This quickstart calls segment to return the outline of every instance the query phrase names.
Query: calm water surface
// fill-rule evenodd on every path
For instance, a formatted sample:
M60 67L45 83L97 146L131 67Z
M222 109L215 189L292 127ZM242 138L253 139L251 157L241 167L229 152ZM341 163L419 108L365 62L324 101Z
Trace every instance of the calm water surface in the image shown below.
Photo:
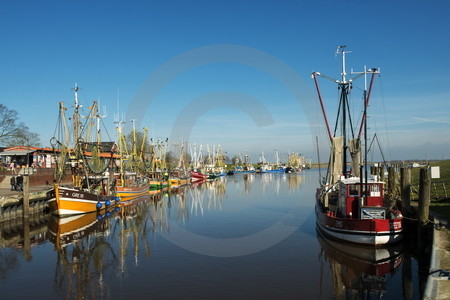
M53 218L30 222L30 243L24 242L23 226L2 225L0 245L0 299L143 299L225 299L229 298L262 299L419 299L418 264L401 244L393 249L378 251L350 246L325 239L318 234L315 229L314 196L318 175L316 170L307 170L300 174L240 174L226 177L216 181L156 193L148 197L124 204L121 208L103 215L89 215L76 219L60 220Z

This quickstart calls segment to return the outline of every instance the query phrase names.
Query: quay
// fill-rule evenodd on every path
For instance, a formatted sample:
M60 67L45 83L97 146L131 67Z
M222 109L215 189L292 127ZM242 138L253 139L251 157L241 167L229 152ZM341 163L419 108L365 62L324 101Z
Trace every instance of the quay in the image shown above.
M433 216L433 221L434 225L433 228L432 245L430 263L429 272L424 293L423 299L428 300L434 299L437 300L441 300L450 299L450 244L449 233L445 226L448 222L436 216Z
M1 176L0 181L0 223L11 221L13 221L24 216L23 208L24 198L24 192L20 191L10 191L10 181L11 175L7 175L5 176ZM49 185L43 184L33 185L28 186L29 212L27 213L31 216L34 214L39 214L48 209L47 201L48 199L47 193L52 187Z

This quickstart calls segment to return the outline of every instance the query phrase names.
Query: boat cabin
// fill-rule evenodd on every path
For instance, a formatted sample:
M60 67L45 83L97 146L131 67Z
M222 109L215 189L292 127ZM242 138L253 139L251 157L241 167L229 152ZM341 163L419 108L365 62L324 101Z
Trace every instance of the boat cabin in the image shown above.
M374 178L368 180L367 185L364 181L361 187L361 178L354 177L350 178L344 178L340 181L339 185L338 208L339 212L342 216L355 218L368 219L386 219L386 210L383 199L384 198L383 191L384 182L378 181Z

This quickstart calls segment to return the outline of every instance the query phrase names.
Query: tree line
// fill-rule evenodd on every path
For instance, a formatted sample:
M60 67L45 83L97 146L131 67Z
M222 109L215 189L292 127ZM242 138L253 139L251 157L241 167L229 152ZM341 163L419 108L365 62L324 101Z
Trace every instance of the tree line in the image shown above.
M18 112L12 109L8 109L4 104L0 104L0 146L6 147L21 146L34 146L38 147L41 146L39 134L30 131L30 130L24 123L19 121Z

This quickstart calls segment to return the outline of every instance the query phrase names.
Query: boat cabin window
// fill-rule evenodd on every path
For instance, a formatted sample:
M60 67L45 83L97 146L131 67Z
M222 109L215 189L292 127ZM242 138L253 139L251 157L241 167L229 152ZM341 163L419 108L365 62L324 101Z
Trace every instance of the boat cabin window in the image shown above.
M355 184L353 184L348 186L349 190L349 195L352 196L358 196L359 194L359 185Z
M370 196L379 196L381 195L380 190L380 186L376 184L369 186Z

